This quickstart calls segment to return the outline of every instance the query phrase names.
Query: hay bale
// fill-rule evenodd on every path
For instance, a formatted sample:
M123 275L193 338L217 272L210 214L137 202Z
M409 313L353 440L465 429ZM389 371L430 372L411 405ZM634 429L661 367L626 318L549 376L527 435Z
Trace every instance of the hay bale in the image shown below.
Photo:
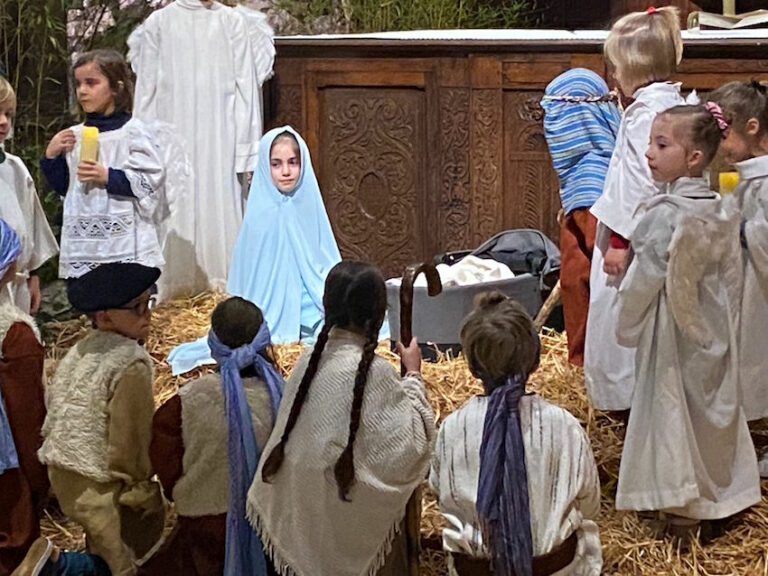
M582 422L590 437L602 484L602 503L599 524L603 548L604 574L625 576L711 574L755 575L768 574L768 501L764 498L760 504L732 519L725 534L707 545L694 544L688 551L683 551L670 540L658 537L652 525L634 513L616 511L614 500L625 425L591 408L585 393L582 370L568 364L565 336L546 330L542 333L542 357L539 369L531 377L530 388L549 400L568 409ZM172 377L165 359L175 344L196 339L208 331L211 309L225 296L220 293L208 293L190 298L184 298L160 305L153 314L153 328L146 347L155 362L155 400L158 405L174 394L178 388L211 368L202 368L181 377ZM438 422L482 390L481 384L470 375L462 356L455 358L440 357L438 363L423 363L423 374ZM46 370L50 374L65 351L88 331L88 321L83 319L49 323L46 327L53 336L47 344ZM76 525L51 513L42 520L43 533L64 547L81 550L83 544L82 532ZM425 489L422 528L423 537L432 539L439 538L444 523L433 496ZM422 575L441 576L446 574L444 553L427 549L421 559ZM283 374L287 375L304 348L300 345L276 346L277 360ZM400 363L384 343L377 350L396 366ZM763 483L763 494L768 488L768 484Z

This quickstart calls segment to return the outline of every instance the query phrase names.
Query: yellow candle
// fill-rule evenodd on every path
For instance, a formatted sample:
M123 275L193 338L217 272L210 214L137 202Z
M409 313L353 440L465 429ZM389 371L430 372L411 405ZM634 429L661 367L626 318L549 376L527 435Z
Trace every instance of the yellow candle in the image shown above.
M723 14L732 16L735 15L735 0L723 0Z
M82 130L82 137L80 155L80 161L97 161L98 158L99 146L98 140L99 132L98 128L86 126Z
M739 181L738 172L720 172L719 175L719 190L721 194L732 193L738 184Z

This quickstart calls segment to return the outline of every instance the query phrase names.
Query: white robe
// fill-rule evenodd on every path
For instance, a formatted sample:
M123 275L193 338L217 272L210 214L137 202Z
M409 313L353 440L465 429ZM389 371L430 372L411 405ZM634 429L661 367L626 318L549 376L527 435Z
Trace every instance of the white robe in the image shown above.
M661 82L651 84L636 91L634 95L635 100L625 111L620 125L615 147L606 176L603 194L590 210L599 219L590 277L590 301L586 333L584 366L585 382L590 400L595 408L603 410L624 410L629 408L634 384L634 349L619 345L615 340L617 295L622 276L608 276L603 270L604 255L609 246L610 230L629 239L637 223L636 210L641 203L659 192L653 181L645 155L649 141L651 125L657 113L685 102L680 94L680 83Z
M616 501L616 509L661 510L694 519L721 519L761 501L756 455L744 414L738 380L737 321L742 276L736 214L725 210L717 194L710 192L704 179L681 178L669 187L668 194L652 199L631 238L635 255L619 292L618 337L636 346L636 386L621 461Z
M599 532L595 520L599 512L600 488L596 465L587 436L578 421L569 412L534 395L526 395L521 399L520 412L528 480L529 501L534 556L545 554L561 544L575 531L578 537L576 556L570 565L557 572L556 576L596 576L601 573L602 559ZM446 551L487 558L488 553L482 542L476 508L482 437L488 397L473 397L461 408L447 417L440 428L430 471L430 485L438 497L441 511L449 525L443 532L443 546Z
M194 169L194 191L188 206L180 206L170 216L165 275L189 277L196 284L188 287L189 293L209 288L224 289L233 248L243 218L243 198L237 175L255 169L259 139L262 134L260 99L260 84L270 73L274 49L268 25L253 25L262 15L243 8L235 9L214 2L208 7L198 0L177 0L172 4L153 13L129 38L129 58L137 79L133 114L142 119L159 119L173 124L183 139ZM190 275L186 269L195 266L199 273Z
M111 262L136 262L146 266L163 268L163 262L156 218L158 204L163 201L163 191L165 179L165 167L161 152L153 142L152 134L142 122L134 118L119 129L101 132L99 136L99 162L108 167L122 170L129 182L134 198L108 194L105 187L80 182L77 178L83 124L72 127L76 140L74 149L64 155L69 171L69 187L64 200L59 275L63 278L76 278L101 264Z
M744 253L744 284L741 311L739 347L740 351L740 380L743 392L745 410L748 421L768 417L768 355L765 350L768 339L768 156L760 156L737 164L740 182L732 197L738 204L744 224L747 247Z
M37 194L34 183L26 167L19 157L6 153L6 160L0 166L0 217L14 229L19 237L22 250L17 262L17 278L7 287L11 292L14 304L28 314L31 302L27 282L29 272L35 270L58 252L58 245L49 225Z

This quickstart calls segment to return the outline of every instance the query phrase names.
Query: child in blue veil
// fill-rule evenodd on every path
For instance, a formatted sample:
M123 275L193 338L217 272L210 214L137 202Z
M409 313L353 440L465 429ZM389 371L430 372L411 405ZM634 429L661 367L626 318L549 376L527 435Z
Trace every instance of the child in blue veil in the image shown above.
M323 319L322 298L326 274L341 258L323 202L306 143L292 127L286 126L267 131L260 142L258 165L254 173L243 223L236 242L227 285L229 294L243 297L260 307L271 330L273 343L312 341ZM182 345L173 350L169 358L174 374L182 373L202 364L213 363L207 342L204 338L194 342Z

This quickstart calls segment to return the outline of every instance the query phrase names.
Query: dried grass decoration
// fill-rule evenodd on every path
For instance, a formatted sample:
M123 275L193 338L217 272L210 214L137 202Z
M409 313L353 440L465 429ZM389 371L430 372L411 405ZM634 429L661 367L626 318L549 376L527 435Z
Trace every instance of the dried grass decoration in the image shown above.
M616 512L614 500L624 432L624 425L590 408L584 388L582 370L567 363L567 349L564 335L544 330L542 334L542 358L540 367L531 377L530 388L545 398L568 409L583 423L591 440L600 475L603 496L599 524L604 556L604 574L625 576L636 575L768 575L768 505L766 501L731 520L724 535L705 545L694 542L687 551L669 539L659 538L654 527L635 513ZM179 299L158 306L153 313L153 326L147 348L155 363L155 398L157 406L173 395L178 388L211 368L202 368L181 377L172 377L164 358L177 343L194 340L207 332L211 310L224 296L219 293L207 293L196 297ZM470 375L463 358L440 357L437 363L423 363L423 374L438 422L482 390L480 384ZM430 546L421 556L421 573L426 576L442 576L447 574L444 555L438 548L443 521L433 496L426 488L422 521L422 538ZM50 323L45 327L48 334L46 368L49 377L65 351L87 332L89 322L82 318L64 323ZM52 511L46 513L42 521L42 532L64 548L83 549L84 541L81 528ZM284 375L288 374L301 352L302 345L276 346L277 360ZM377 351L399 368L398 358L383 344ZM764 495L768 485L763 483Z

